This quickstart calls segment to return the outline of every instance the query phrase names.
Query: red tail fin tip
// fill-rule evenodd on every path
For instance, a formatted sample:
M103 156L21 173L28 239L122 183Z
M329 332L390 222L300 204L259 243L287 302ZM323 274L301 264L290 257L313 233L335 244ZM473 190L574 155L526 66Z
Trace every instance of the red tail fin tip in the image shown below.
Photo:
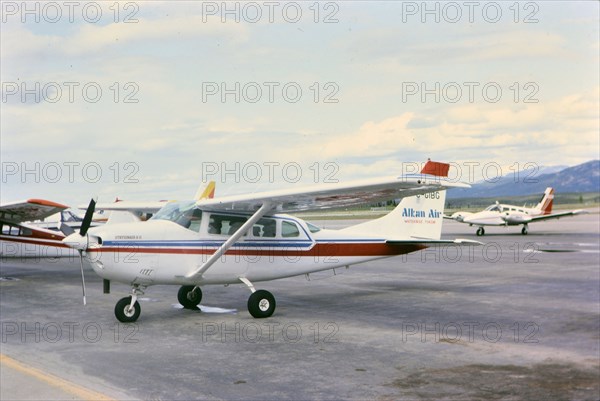
M428 160L425 165L421 170L421 174L425 174L437 176L442 177L448 177L448 175L450 164L431 161L432 160Z

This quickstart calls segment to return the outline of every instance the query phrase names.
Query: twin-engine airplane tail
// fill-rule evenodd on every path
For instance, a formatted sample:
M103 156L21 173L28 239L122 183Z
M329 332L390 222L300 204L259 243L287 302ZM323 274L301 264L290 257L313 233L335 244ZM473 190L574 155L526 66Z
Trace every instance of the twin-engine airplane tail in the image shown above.
M554 189L550 187L547 187L539 203L533 209L541 211L541 214L544 215L551 214L553 204L554 194Z

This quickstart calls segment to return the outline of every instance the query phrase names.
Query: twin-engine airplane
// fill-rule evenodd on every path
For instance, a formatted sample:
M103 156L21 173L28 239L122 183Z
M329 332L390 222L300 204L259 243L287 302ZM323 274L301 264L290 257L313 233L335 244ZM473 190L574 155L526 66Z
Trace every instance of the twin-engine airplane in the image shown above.
M94 271L104 279L104 291L108 294L111 280L131 284L131 295L118 301L115 308L115 315L120 322L135 322L141 313L138 298L148 286L159 284L181 285L177 299L186 308L196 308L202 298L201 286L213 284L225 285L243 283L252 291L247 304L251 316L263 319L272 315L277 304L271 292L256 289L253 283L312 273L421 250L428 247L446 244L480 244L473 240L440 240L446 189L468 185L446 181L449 165L428 161L419 175L394 177L341 184L334 184L194 201L169 203L144 224L118 224L88 229L86 223L78 233L72 233L63 241L89 260ZM340 230L326 230L284 213L345 207L394 199L403 198L396 208L384 217ZM92 199L86 213L84 224L94 211L95 203ZM83 286L85 304L85 283Z
M553 188L548 187L545 191L539 203L534 208L528 208L505 204L496 203L479 212L474 213L466 212L456 212L449 217L443 216L463 223L479 226L476 232L477 236L481 236L485 234L484 226L508 226L523 225L521 232L525 236L528 232L528 223L563 217L578 215L586 212L582 210L578 210L556 213L551 213L553 204L554 194Z

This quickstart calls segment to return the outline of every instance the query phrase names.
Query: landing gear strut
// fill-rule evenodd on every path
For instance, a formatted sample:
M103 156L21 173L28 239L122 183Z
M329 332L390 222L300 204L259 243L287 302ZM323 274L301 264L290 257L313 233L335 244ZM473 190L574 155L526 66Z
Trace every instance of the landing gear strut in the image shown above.
M483 236L485 233L485 231L483 227L479 227L476 232L476 235L479 236Z
M240 278L240 281L247 285L252 292L248 300L247 306L250 314L255 318L266 318L272 316L276 307L276 302L274 296L269 292L265 290L256 290L251 282L245 278Z
M191 286L183 286L179 289L178 294L178 300L180 304L184 306L184 308L189 309L197 309L197 305L201 302L202 296L202 292L199 287L190 285Z
M115 307L115 316L120 322L127 323L135 322L139 317L141 310L140 306L137 300L138 295L143 295L144 293L143 289L138 285L132 287L132 292L131 296L125 297L118 301Z
M522 229L521 232L522 235L527 235L528 233L528 226L525 224Z

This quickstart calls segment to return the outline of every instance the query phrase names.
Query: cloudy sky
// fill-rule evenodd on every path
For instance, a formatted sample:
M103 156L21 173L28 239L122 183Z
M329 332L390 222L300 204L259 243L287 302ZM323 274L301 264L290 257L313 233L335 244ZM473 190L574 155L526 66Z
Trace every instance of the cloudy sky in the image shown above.
M92 195L106 202L117 196L132 200L189 199L201 183L214 178L220 195L297 185L412 172L415 163L430 159L455 162L455 173L467 182L534 166L574 165L599 157L599 3L595 1L477 2L189 2L2 2L1 36L1 122L2 202L37 196L71 204L84 203Z

